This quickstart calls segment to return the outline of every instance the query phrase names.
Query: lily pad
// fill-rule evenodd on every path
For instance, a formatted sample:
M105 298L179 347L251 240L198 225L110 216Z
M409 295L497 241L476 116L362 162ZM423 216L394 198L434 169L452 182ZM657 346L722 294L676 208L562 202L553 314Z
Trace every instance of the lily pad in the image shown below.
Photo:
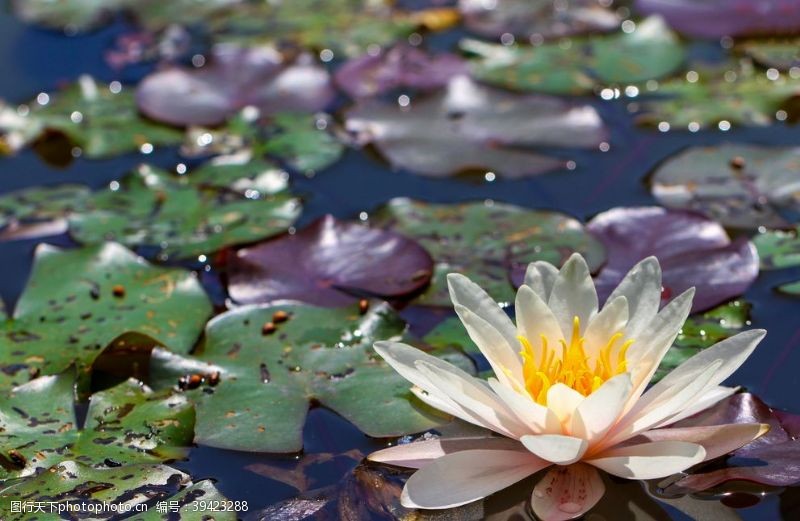
M83 209L90 192L88 188L80 185L59 185L52 187L34 187L13 192L0 196L0 238L4 239L29 237L63 233L67 228L66 217L73 212Z
M294 452L302 449L302 430L311 401L336 411L371 437L388 437L426 430L445 420L412 397L407 381L390 368L372 349L374 341L400 338L406 326L386 305L372 305L365 311L358 305L334 309L300 305L279 306L244 306L215 317L207 325L204 343L192 358L154 349L150 368L151 380L163 386L172 385L182 377L195 374L209 382L209 375L218 374L216 386L207 383L186 392L197 408L196 442L204 445L237 450L264 452Z
M779 292L792 296L800 296L800 280L782 285L777 288Z
M210 482L204 481L192 484L191 477L178 470L164 465L139 464L108 468L95 468L76 461L63 461L49 470L28 478L11 482L0 488L0 516L7 521L25 521L31 519L32 510L41 502L44 512L33 513L38 521L62 520L69 507L87 509L80 513L92 519L119 519L120 512L126 513L126 518L144 521L175 518L156 515L155 504L159 501L177 501L177 507L187 513L181 513L180 519L199 521L204 513L191 513L191 502L195 500L220 500L224 499ZM236 519L235 512L215 512L214 518L219 521L232 521ZM12 505L14 501L26 501L30 506L27 512L16 512ZM70 510L70 516L78 513ZM50 503L55 503L51 512Z
M672 27L688 36L702 38L718 38L724 36L736 36L756 34L777 34L796 33L800 28L800 6L793 2L782 0L760 0L756 2L749 0L636 0L636 9L643 14L657 14L663 16Z
M418 241L432 256L435 263L430 287L415 303L434 306L451 306L446 279L448 273L457 272L468 276L499 302L514 302L514 292L509 280L509 269L518 270L532 261L543 260L559 266L575 251L582 253L593 270L599 268L605 260L604 246L586 232L580 222L562 213L543 210L531 210L516 206L498 203L430 204L401 198L390 201L374 218L373 224L401 233Z
M781 214L781 210L800 211L800 148L784 147L766 147L742 144L724 144L719 146L690 148L670 158L657 169L652 178L651 191L660 203L671 208L686 209L702 212L725 226L748 229L755 229L759 227L777 228L786 227L788 223Z
M662 298L665 303L691 287L697 288L692 308L695 312L711 308L745 292L758 276L758 256L754 245L745 238L732 242L721 225L698 214L655 207L635 207L631 208L617 208L601 213L591 220L587 226L588 231L605 245L609 259L594 280L601 302L607 298L629 270L639 261L651 255L658 257L662 271Z
M477 354L481 352L470 338L461 320L457 317L449 317L436 326L422 338L424 343L436 348L456 348L472 354Z
M334 78L340 89L355 99L375 96L400 88L408 88L423 91L431 91L447 85L450 79L467 72L466 62L456 55L447 53L430 53L408 44L400 44L374 55L369 54L350 60L337 69Z
M216 125L224 122L244 107L253 106L263 115L289 111L303 111L312 112L323 109L335 97L328 73L307 54L302 54L291 60L271 46L246 47L230 44L219 44L213 48L209 64L199 69L191 69L175 66L155 72L144 78L137 88L136 99L142 112L155 120L175 125Z
M239 303L264 303L282 300L293 300L321 306L335 306L351 304L365 297L388 299L401 298L420 291L430 280L434 263L427 251L414 241L391 231L370 228L361 224L341 222L328 215L295 234L288 234L252 247L239 250L230 265L229 292L232 298Z
M612 31L619 26L620 18L607 7L603 7L598 0L572 0L567 4L562 4L548 0L497 0L493 2L482 0L459 0L459 8L464 18L466 27L473 32L489 38L499 38L506 33L521 39L551 38L598 31Z
M598 36L579 38L536 46L509 46L482 42L474 40L464 40L461 44L462 49L477 56L479 60L473 61L473 72L478 79L492 84L517 90L542 92L554 94L577 94L590 93L598 87L604 85L641 83L647 80L660 78L673 72L681 66L685 56L683 46L678 38L660 18L650 18L641 22L634 31L607 36Z
M258 161L244 167L237 165L216 165L208 168L196 181L192 174L181 176L143 165L106 190L94 194L88 202L88 211L71 215L69 221L70 235L83 244L94 244L113 239L129 246L149 246L159 248L162 256L175 256L183 258L210 253L231 245L251 242L285 231L294 221L300 213L300 203L286 191L286 178L269 165ZM235 186L248 186L256 177L261 184L259 189L237 191ZM213 182L206 181L209 177L214 178Z
M212 310L209 300L193 274L182 269L161 268L151 265L119 244L108 243L81 249L63 250L45 244L37 247L31 276L11 318L6 320L0 342L0 389L7 389L24 383L34 376L60 373L72 364L78 365L80 378L85 378L93 362L105 348L127 333L145 337L150 345L162 344L177 352L188 352L193 346Z
M750 57L757 62L764 66L778 68L776 69L787 71L794 67L800 66L800 39L778 40L759 40L749 40L737 45L737 49Z
M139 115L132 91L123 88L119 90L114 86L98 85L90 76L82 76L79 81L60 92L49 94L40 94L37 99L26 105L17 108L0 102L0 140L7 150L16 151L42 137L46 132L62 134L88 158L99 158L113 156L141 149L179 144L182 135L174 129L149 121Z
M133 379L106 390L92 395L83 428L79 430L73 404L74 375L68 372L58 375L41 377L11 390L0 405L0 442L4 451L0 456L0 478L20 477L38 473L64 460L74 460L96 467L138 463L156 463L185 456L193 437L194 409L184 395L160 392L156 394Z
M760 260L761 269L767 270L778 269L800 266L800 237L797 236L800 231L800 227L789 231L777 230L772 230L757 234L753 239L753 242L757 248Z
M703 313L692 315L687 319L673 345L667 352L653 377L652 382L658 381L675 368L702 350L707 348L738 333L745 325L749 325L751 305L743 300L734 300Z
M451 80L445 91L424 98L411 100L409 107L369 100L360 103L346 112L346 129L353 134L357 144L374 144L394 167L401 167L423 175L442 177L468 170L490 170L501 176L516 178L539 174L565 166L566 160L519 149L530 146L595 148L607 138L605 128L596 110L588 105L573 105L556 98L514 94L476 84L462 75Z

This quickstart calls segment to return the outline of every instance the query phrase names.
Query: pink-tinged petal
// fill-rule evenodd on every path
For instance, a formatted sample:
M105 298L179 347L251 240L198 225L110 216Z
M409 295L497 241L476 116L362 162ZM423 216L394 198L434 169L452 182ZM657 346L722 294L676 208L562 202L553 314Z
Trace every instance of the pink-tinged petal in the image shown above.
M561 433L561 426L559 421L555 414L550 409L537 403L530 398L527 394L523 395L504 385L494 378L489 378L488 383L491 388L516 416L519 420L527 426L530 434Z
M586 440L574 437L561 435L543 434L545 435L527 435L520 438L522 443L530 452L543 459L559 465L568 465L579 461L586 451L589 445Z
M369 461L399 466L419 469L437 459L446 455L469 450L495 450L528 452L518 441L502 437L478 437L476 438L442 438L415 442L396 446L374 452L368 456Z
M551 468L534 488L531 500L531 505L537 517L545 521L562 521L580 517L596 505L605 492L605 486L602 479L596 469L588 465L579 463L565 467L559 466Z
M515 451L495 450L469 450L447 455L437 459L422 468L409 478L401 495L401 504L408 508L439 509L452 508L478 500L512 485L550 465L532 454Z
M732 452L769 432L769 425L761 423L743 423L739 424L693 427L657 429L645 432L629 441L633 442L642 441L683 441L702 445L706 451L705 459L710 460Z
M557 268L551 264L543 261L535 261L528 265L524 278L524 285L531 287L544 302L548 301L559 272Z
M585 462L616 476L628 479L652 479L665 477L683 471L705 459L705 449L699 444L677 441L656 441L647 443L616 448L605 451L596 457Z
M590 441L595 440L603 436L618 420L632 388L630 373L624 373L613 377L601 385L598 389L583 400L577 408L572 418L572 426L571 431L573 435Z
M598 312L598 298L588 265L583 257L575 252L562 267L554 284L549 300L548 305L558 320L562 332L571 332L573 327L573 317L578 317L584 331L593 316Z
M585 397L573 389L560 382L550 387L547 393L547 407L555 413L564 428L568 431L572 417L578 406L585 398Z

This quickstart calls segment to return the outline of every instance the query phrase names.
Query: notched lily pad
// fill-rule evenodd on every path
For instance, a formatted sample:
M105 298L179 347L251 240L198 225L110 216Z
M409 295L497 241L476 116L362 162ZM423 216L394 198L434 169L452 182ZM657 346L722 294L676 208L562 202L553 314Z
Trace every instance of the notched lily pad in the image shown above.
M290 111L314 112L323 109L333 98L334 94L327 71L306 54L291 58L268 46L245 47L231 44L219 44L214 47L208 64L198 69L173 67L155 72L145 78L137 87L136 98L139 108L152 119L175 125L216 125L222 123L245 107L251 106L264 115Z
M430 204L401 198L390 201L373 219L373 224L401 233L418 241L433 257L435 264L430 288L414 302L434 306L451 306L446 280L447 274L453 272L464 273L500 302L513 302L514 292L509 280L509 270L523 272L528 263L537 260L544 260L559 266L575 251L583 253L592 269L598 269L606 257L603 246L586 232L580 222L562 213L542 210L531 210L507 204L495 203Z
M478 85L462 75L450 81L445 91L423 98L411 100L408 106L384 103L374 100L363 101L346 112L346 128L360 145L373 144L394 167L405 168L423 175L442 177L470 170L489 170L510 179L539 174L563 167L567 161L521 149L534 146L582 148L595 148L606 139L606 130L596 110L588 105L571 105L557 98L519 95Z
M40 472L64 460L75 460L94 467L113 466L136 463L154 463L183 457L193 437L194 409L185 396L168 392L155 393L138 382L131 379L110 389L96 393L91 397L85 423L80 431L73 405L74 376L68 371L59 375L41 377L9 391L0 405L0 478L20 477Z
M782 210L800 211L800 148L782 147L765 147L754 145L724 144L719 146L690 148L670 158L656 170L652 178L651 190L658 201L668 207L700 211L726 226L748 229L755 229L761 226L776 228L786 227L788 223L781 214Z
M230 265L229 292L233 299L241 303L263 303L284 300L294 300L322 306L347 305L366 297L387 299L402 298L419 291L430 282L433 265L430 255L416 242L392 231L370 228L362 224L341 222L328 215L295 234L287 235L238 251Z
M63 251L50 245L40 245L37 249L31 276L11 318L6 320L0 340L0 390L26 383L33 376L59 373L72 364L77 364L82 378L86 376L93 361L110 345L127 333L144 337L144 343L164 345L177 352L189 352L212 310L207 296L193 274L182 269L170 269L153 266L119 244L108 243L97 246Z
M286 189L286 177L269 164L255 161L241 165L208 165L196 179L193 173L182 176L142 165L115 184L91 197L86 211L72 215L69 220L70 235L81 243L92 244L113 240L132 246L150 246L159 249L162 256L187 257L210 253L231 245L251 242L285 231L300 214L301 205ZM256 179L259 188L248 188Z
M616 208L597 215L587 226L588 231L605 245L609 258L594 281L601 301L607 298L629 270L639 261L651 255L658 258L662 271L662 298L665 303L691 287L697 288L693 303L693 311L705 310L744 293L759 275L758 255L753 244L744 238L732 241L721 225L698 214L655 207L634 207L630 208Z
M408 384L375 353L372 346L375 341L400 338L406 326L386 305L372 305L366 310L358 305L334 309L300 305L244 306L215 317L207 326L204 343L192 358L154 349L150 370L152 382L161 386L174 385L180 378L188 379L187 394L197 407L196 443L235 450L266 452L294 452L302 449L302 431L308 408L312 402L332 409L370 436L387 437L424 431L446 420L413 398Z

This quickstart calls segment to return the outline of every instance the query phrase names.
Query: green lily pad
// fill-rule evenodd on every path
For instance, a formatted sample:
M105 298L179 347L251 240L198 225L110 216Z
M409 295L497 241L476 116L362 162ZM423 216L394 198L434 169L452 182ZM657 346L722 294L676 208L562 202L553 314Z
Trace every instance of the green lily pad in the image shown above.
M0 478L28 476L65 460L75 460L90 466L115 466L134 463L156 463L184 456L193 436L194 409L185 396L168 392L155 393L132 379L92 396L83 429L79 430L73 404L74 375L68 372L58 375L41 377L13 389L5 396L0 409L0 443L4 452L0 454Z
M423 342L428 345L438 349L453 348L459 349L472 354L480 354L480 351L470 338L461 320L457 317L449 317L437 325L422 338Z
M406 326L386 305L372 305L362 314L358 305L341 308L321 308L303 305L281 306L243 306L216 317L207 325L204 343L193 358L154 349L150 369L151 381L161 386L172 385L182 377L202 378L207 382L186 392L197 408L196 443L228 449L264 452L294 452L302 449L302 431L307 411L312 401L334 410L371 437L388 437L423 431L445 420L412 396L408 382L391 369L371 348L375 341L401 338Z
M737 49L750 57L757 62L765 66L787 71L794 67L800 66L800 40L796 39L790 39L786 40L750 40L737 45Z
M180 515L181 520L201 520L210 513L192 513L192 500L203 501L224 499L211 483L207 481L192 483L190 476L176 469L163 465L139 464L108 468L94 468L76 461L63 461L49 470L27 478L8 482L5 487L0 484L0 517L6 521L26 521L34 518L39 521L62 520L68 515L97 520L120 519L120 510L129 519L145 521L161 519L176 519L175 514L161 516L157 511L158 503L162 501L169 514L170 501L176 501L176 507L190 512L188 516ZM232 521L237 518L234 512L214 512L214 518L218 521ZM87 510L80 512L67 512L68 505L82 506ZM27 511L20 512L22 505L14 502L25 502ZM63 510L59 515L59 504ZM43 511L37 510L40 504Z
M661 83L655 93L659 97L650 99L641 104L644 111L637 119L640 124L653 125L666 122L674 129L698 129L724 121L735 125L766 126L776 121L776 115L790 99L800 94L800 80L780 73L774 81L762 72L746 64L739 66L730 64L717 67L699 67L694 70L698 75L697 81L691 83L685 79L675 79Z
M0 140L7 150L16 151L38 139L46 132L62 133L89 158L107 157L142 149L146 152L157 146L171 146L181 142L181 134L178 130L149 121L139 115L132 90L123 89L115 93L108 86L97 84L91 77L82 76L79 81L61 92L42 95L21 109L0 102ZM38 102L47 100L45 104Z
M121 180L118 184L93 195L88 203L89 211L72 215L69 220L70 235L83 244L94 244L113 239L129 246L153 246L160 249L161 256L176 256L182 258L213 252L231 245L252 242L285 231L301 212L299 202L287 192L285 179L263 163L256 162L247 167L251 175L266 171L266 175L280 176L272 183L277 192L250 191L243 194L227 187L252 181L251 177L240 178L241 166L214 165L215 183L195 181L192 174L181 176L143 165ZM210 175L206 169L205 178Z
M777 269L800 266L800 238L797 236L800 231L800 226L790 231L776 230L772 230L757 234L752 240L758 251L761 268L765 270Z
M83 209L90 192L87 187L78 185L59 185L52 187L34 187L13 192L0 196L0 238L16 238L47 235L66 231L67 225L66 218L70 213Z
M673 346L668 350L653 378L653 382L659 380L678 366L702 350L736 334L745 326L749 324L751 305L743 300L735 300L703 313L690 316L685 323Z
M119 346L125 333L144 338L145 345L161 344L177 352L188 352L193 346L212 310L209 300L195 276L187 270L155 267L119 244L107 243L102 245L65 251L49 245L41 245L37 248L31 276L11 318L5 320L0 338L0 390L25 383L32 376L60 373L72 364L77 364L82 384L95 359L110 345Z
M605 251L602 245L585 231L580 222L562 213L543 210L532 210L512 205L497 203L430 204L402 198L391 200L371 221L375 225L392 229L416 240L431 254L435 262L430 288L415 301L419 304L434 306L451 306L446 280L447 273L456 272L466 275L483 288L498 302L512 303L514 299L514 289L509 280L509 270L526 266L531 261L542 260L559 266L574 252L582 252L593 271L599 268L605 260Z
M792 296L800 296L800 280L794 282L788 283L781 285L777 288L779 292Z
M473 71L477 78L489 83L518 90L542 92L556 94L579 94L591 92L599 86L607 85L639 83L668 75L680 67L685 57L685 51L679 39L660 18L650 18L641 22L633 32L612 35L575 38L537 46L509 46L493 44L468 39L461 43L462 49L479 57L473 64Z

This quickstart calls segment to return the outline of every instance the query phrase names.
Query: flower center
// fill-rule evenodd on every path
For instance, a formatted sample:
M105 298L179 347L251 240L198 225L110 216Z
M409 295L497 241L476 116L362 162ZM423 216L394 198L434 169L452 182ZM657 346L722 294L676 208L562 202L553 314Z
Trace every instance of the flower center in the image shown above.
M523 348L520 352L523 362L523 372L525 387L532 399L546 406L548 389L557 383L563 383L586 397L597 389L608 379L627 370L625 353L634 340L627 340L620 346L612 360L612 353L622 337L623 333L617 333L612 336L605 347L601 349L594 362L593 368L584 348L585 338L580 335L580 319L576 316L573 321L573 330L569 345L564 339L559 340L561 355L556 355L556 348L549 347L546 335L540 335L541 345L540 354L537 361L536 352L528 339L522 336L518 337Z

